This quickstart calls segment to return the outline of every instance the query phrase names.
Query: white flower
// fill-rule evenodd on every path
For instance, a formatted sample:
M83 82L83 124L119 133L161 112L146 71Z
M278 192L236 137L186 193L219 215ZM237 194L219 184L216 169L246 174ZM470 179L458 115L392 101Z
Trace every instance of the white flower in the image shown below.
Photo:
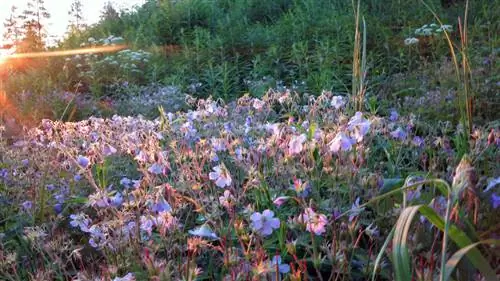
M412 37L411 38L407 38L404 40L404 44L406 45L410 45L417 44L419 41L419 39Z
M188 230L189 234L206 238L217 239L218 239L218 237L207 224L203 224L203 225L199 227L192 230Z
M222 164L217 166L213 167L214 172L210 172L209 175L209 179L215 182L215 184L219 187L223 188L227 186L230 186L232 182L232 179L226 167Z
M487 186L485 190L484 191L484 192L488 192L490 190L494 187L500 184L500 177L498 177L489 181Z
M346 102L343 97L344 96L334 96L332 97L331 106L334 107L336 109L338 109L342 107L346 104Z

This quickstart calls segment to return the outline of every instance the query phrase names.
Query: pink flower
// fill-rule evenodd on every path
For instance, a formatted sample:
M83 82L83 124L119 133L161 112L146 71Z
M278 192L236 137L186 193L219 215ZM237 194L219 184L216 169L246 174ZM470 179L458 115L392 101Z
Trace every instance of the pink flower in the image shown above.
M306 230L315 234L315 235L319 235L323 234L326 230L325 227L328 222L326 216L322 214L318 214L313 211L312 208L306 208L303 214L302 215L302 219L305 224L306 222Z
M305 134L302 134L298 136L292 136L292 137L289 143L289 154L293 155L295 154L299 154L303 149L303 144L306 140L307 138Z
M251 226L254 231L264 236L267 236L273 233L273 229L278 229L280 226L280 221L278 218L274 218L274 212L270 210L267 209L262 212L262 214L258 212L253 213L250 218L252 222L251 221Z

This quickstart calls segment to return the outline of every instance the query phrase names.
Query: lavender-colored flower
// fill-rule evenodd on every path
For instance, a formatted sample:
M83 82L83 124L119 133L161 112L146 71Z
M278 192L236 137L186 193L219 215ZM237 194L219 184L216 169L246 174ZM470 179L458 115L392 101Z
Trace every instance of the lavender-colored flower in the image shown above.
M165 212L171 212L172 209L168 202L167 202L163 196L159 196L156 201L151 207L151 211L156 213Z
M227 186L230 186L232 182L232 179L226 167L222 164L217 166L213 167L214 172L210 172L209 175L209 179L215 182L215 184L219 187L223 188Z
M31 201L27 200L29 201L24 201L21 205L24 210L27 211L31 209L32 209L33 205L32 201Z
M346 101L345 101L343 96L334 96L332 97L331 106L338 110L346 104Z
M112 206L117 208L121 206L124 200L124 199L122 194L118 192L111 198L111 204Z
M28 166L29 162L29 160L27 159L23 159L21 162L23 166Z
M400 127L398 127L398 128L390 133L390 135L394 138L402 141L406 139L407 135L407 133Z
M398 112L394 109L392 110L391 110L389 118L389 120L395 122L393 121L398 121L396 120L400 117L399 116Z
M254 231L264 236L267 236L273 233L273 229L278 229L280 226L280 221L278 218L274 218L274 212L270 210L267 209L262 212L262 215L260 212L256 212L252 214L250 218L252 222L251 221L251 226Z
M349 222L352 222L355 217L359 216L359 215L364 209L365 208L360 208L360 198L358 197L352 205L350 211Z
M283 273L284 274L289 272L290 270L290 266L287 264L282 264L282 259L280 255L275 255L270 262L270 272L276 272L276 269L278 269L279 273Z
M493 193L491 197L492 205L494 209L498 208L500 205L500 196L494 193Z
M70 224L72 227L76 227L80 228L81 231L85 232L89 232L89 226L91 222L91 221L88 217L88 216L82 213L78 213L80 214L74 214L70 215L70 220L71 218Z
M306 230L315 234L316 235L320 235L324 233L326 231L325 226L327 225L328 221L326 216L327 215L315 213L312 208L306 208L303 214L302 215L302 219L303 221L306 225Z
M155 225L155 221L149 216L144 216L144 215L140 217L140 228L141 230L146 232L149 235L151 235L153 228Z
M215 152L219 152L226 151L227 149L226 145L223 139L219 138L212 138L211 140L212 146Z
M87 157L80 155L77 158L77 162L79 166L83 168L87 168L89 166L90 162L90 161Z
M120 184L126 188L130 188L132 184L132 180L131 180L128 178L127 177L123 177L120 181Z
M165 174L165 169L164 165L158 163L154 163L153 165L148 168L148 172L149 172L156 175Z
M110 156L116 153L117 151L117 149L112 146L108 144L104 144L102 151L103 155L106 156Z
M96 248L100 248L105 245L106 241L106 239L105 235L103 231L100 227L96 225L92 225L87 232L90 233L91 237L89 240L89 244L93 247Z
M423 138L418 136L415 136L412 141L412 144L418 147L423 147L425 144L425 142Z
M363 114L360 112L356 112L355 114L348 123L348 130L352 132L357 142L362 142L363 138L368 132L370 128L371 124L369 120L363 118Z
M351 138L344 133L343 132L339 132L331 142L329 143L330 151L334 153L338 153L341 150L346 152L351 150L353 145L354 143L355 145L355 140Z

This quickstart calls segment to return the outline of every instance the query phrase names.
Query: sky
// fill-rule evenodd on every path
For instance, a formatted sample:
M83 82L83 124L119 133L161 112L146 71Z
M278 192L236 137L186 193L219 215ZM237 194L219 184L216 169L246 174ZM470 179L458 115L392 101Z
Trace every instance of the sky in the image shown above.
M47 30L49 35L61 38L67 30L68 23L70 19L68 12L73 1L71 0L45 0L45 6L51 15L51 17L48 22ZM85 23L88 24L96 23L99 19L100 13L102 11L103 7L107 1L103 0L81 0L83 7L83 14ZM27 0L0 0L0 43L2 42L4 31L3 22L10 16L10 12L12 5L16 5L18 8L17 12L21 12L26 6ZM112 2L117 9L122 9L131 8L135 5L142 5L147 0L113 0Z

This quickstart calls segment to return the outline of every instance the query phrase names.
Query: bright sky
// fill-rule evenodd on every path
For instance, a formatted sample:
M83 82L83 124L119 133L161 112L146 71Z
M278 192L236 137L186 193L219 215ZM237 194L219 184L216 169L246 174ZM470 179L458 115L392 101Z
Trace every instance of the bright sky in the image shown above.
M45 0L45 6L51 15L47 29L51 36L62 37L67 30L68 23L70 19L68 13L72 0ZM97 22L104 5L108 1L102 0L81 0L83 7L83 14L85 23L90 24ZM2 42L4 30L3 24L4 20L10 16L10 10L13 4L18 8L17 12L22 12L26 6L27 0L0 0L0 43ZM121 9L131 8L135 5L142 5L147 0L113 0L114 8Z

